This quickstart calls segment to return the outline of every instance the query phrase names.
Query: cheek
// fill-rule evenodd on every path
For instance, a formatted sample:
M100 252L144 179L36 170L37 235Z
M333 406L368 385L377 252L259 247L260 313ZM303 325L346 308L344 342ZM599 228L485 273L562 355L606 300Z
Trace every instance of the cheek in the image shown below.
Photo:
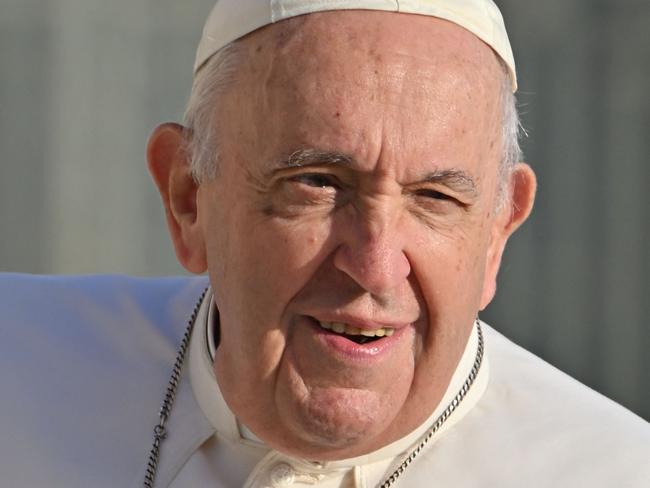
M272 217L258 223L252 230L250 235L242 236L242 245L247 247L247 255L245 260L249 262L249 272L253 275L265 280L272 280L275 286L281 289L289 289L298 290L314 272L328 253L328 243L330 239L331 223L326 219L315 219L297 222ZM249 236L254 235L255 239L251 241Z
M327 223L300 225L256 214L237 213L239 209L233 208L231 212L220 221L213 224L213 229L219 229L211 240L209 269L222 324L220 356L222 371L237 371L238 377L259 378L268 378L277 367L285 347L288 324L287 307L293 298L304 286L320 263L329 231ZM256 362L244 361L245 357L257 357Z
M259 315L268 318L273 317L276 323L293 297L298 293L328 254L327 246L331 228L328 219L316 218L306 221L294 221L266 215L262 211L241 209L234 209L220 222L215 222L215 237L210 246L209 268L211 272L211 280L218 293L218 299L224 306L232 309L232 316L251 315L251 308L259 311Z
M474 226L458 226L443 232L431 232L418 242L418 246L410 252L414 272L433 322L441 321L455 323L467 319L459 316L477 310L484 275L487 238L480 225Z

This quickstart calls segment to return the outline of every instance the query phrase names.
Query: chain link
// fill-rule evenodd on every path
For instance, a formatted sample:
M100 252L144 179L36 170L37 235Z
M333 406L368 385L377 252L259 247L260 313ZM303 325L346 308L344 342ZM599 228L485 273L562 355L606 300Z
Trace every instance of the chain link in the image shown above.
M428 443L433 436L442 426L445 422L458 407L469 391L475 380L481 367L484 350L484 343L482 331L480 324L477 318L476 322L478 337L478 344L474 364L466 380L455 397L437 419L429 430L424 434L416 448L412 451L387 479L378 488L387 488L392 486Z
M167 436L166 423L168 419L175 400L178 386L181 377L181 373L190 339L193 328L201 305L207 292L207 287L201 295L192 313L178 350L171 375L159 413L159 423L154 428L154 439L152 447L150 451L146 469L145 478L143 484L144 488L153 488L157 470L160 454L160 447L162 442Z

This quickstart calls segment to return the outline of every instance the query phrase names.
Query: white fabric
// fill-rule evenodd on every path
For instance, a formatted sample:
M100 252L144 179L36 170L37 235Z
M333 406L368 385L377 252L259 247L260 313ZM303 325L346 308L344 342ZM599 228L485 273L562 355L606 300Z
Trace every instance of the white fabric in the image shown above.
M468 30L494 49L509 68L514 92L517 88L516 70L514 58L502 16L496 4L491 0L218 0L206 21L196 55L194 70L195 75L211 56L227 44L266 25L301 15L317 12L337 10L375 10L432 16L453 22Z
M14 488L33 487L141 487L159 409L177 349L190 314L207 280L200 278L137 279L111 276L83 277L44 277L0 274L0 485ZM406 470L396 487L438 486L459 488L478 487L520 488L575 487L608 488L613 486L647 488L650 484L650 427L647 422L570 378L485 326L485 342L490 361L488 388L471 410L445 432ZM156 487L239 487L241 473L251 473L265 453L260 445L243 439L235 422L231 437L216 430L195 399L186 368L181 378L177 398L168 424L169 436L163 443ZM216 469L210 455L221 448L224 468ZM193 483L182 485L180 478L189 468ZM345 479L353 486L373 486L361 479Z

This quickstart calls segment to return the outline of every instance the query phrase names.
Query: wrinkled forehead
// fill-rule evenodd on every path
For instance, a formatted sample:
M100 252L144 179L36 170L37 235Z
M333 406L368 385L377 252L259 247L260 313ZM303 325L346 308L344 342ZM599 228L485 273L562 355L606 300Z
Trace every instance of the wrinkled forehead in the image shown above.
M329 67L356 61L358 69L362 71L365 67L401 59L406 63L425 66L431 71L466 70L469 76L491 77L495 74L506 75L494 51L471 32L451 22L439 18L410 14L389 13L378 11L331 11L300 16L268 26L244 38L245 43L257 53L264 52L277 60L284 59L288 64L299 65L303 63L311 64L327 62Z
M246 125L237 134L248 133L251 141L265 140L263 151L283 146L290 150L301 146L340 150L366 161L376 161L376 150L393 153L388 159L404 158L429 162L433 156L450 162L461 159L484 160L483 148L488 147L499 130L499 95L505 74L496 56L488 46L467 30L444 20L408 14L347 11L312 14L268 26L248 36L240 42L245 56L229 102L230 130L240 123Z
M246 53L242 74L256 85L264 84L266 90L276 90L298 96L299 91L319 98L336 97L338 89L344 86L346 90L380 94L388 104L392 97L399 97L394 102L404 104L409 98L416 105L424 98L428 101L452 102L456 99L472 97L485 102L496 101L506 73L493 50L472 33L454 23L436 18L410 14L401 14L382 12L335 11L311 14L290 19L262 28L240 41Z

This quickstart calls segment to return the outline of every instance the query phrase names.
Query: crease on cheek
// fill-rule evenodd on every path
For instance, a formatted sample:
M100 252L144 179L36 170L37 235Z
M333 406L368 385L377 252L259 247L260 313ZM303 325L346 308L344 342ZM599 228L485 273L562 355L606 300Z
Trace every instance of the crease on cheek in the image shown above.
M412 202L408 202L406 207L418 226L425 227L428 232L432 233L434 240L438 235L447 239L453 239L460 233L466 236L468 224L466 211L462 209L455 209L451 212L445 213L441 212L435 213L426 210L417 206Z
M290 195L282 194L280 189L276 194L269 194L264 200L260 207L268 218L272 218L298 224L304 222L313 225L323 221L327 221L331 220L336 204L333 200L323 201L305 201L306 197L302 196L299 198Z
M288 401L294 401L300 404L307 404L310 393L310 389L303 380L301 374L296 370L295 361L290 360L291 354L285 347L273 379L274 403L279 406L286 405Z
M313 219L295 220L272 216L265 222L267 231L265 235L269 246L266 252L278 254L278 245L282 248L281 268L284 273L299 273L302 277L314 272L325 261L333 239L332 224L330 220Z

